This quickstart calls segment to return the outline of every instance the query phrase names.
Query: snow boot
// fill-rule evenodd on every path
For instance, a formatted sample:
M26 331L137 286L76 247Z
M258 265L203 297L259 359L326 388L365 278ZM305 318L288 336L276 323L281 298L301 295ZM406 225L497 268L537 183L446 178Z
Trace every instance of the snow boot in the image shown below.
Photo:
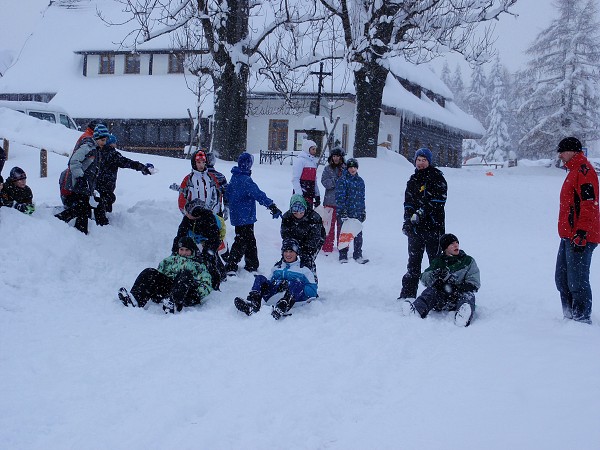
M165 314L174 314L175 312L175 305L171 298L168 297L163 299L162 303L162 307Z
M262 297L258 291L251 291L248 296L246 300L239 297L235 297L234 303L235 307L240 311L249 316L259 311L261 306Z
M118 297L123 304L127 307L131 306L134 307L138 307L138 304L134 297L131 295L125 287L121 287L118 292Z
M276 305L274 306L271 314L274 319L278 320L283 317L291 315L288 312L293 304L290 299L288 294L286 292L286 295L278 301Z
M356 263L361 264L365 264L369 262L369 259L366 259L361 257L359 258L355 258Z
M456 312L454 321L455 325L462 327L466 327L470 324L473 314L473 309L469 303L463 303L460 307Z

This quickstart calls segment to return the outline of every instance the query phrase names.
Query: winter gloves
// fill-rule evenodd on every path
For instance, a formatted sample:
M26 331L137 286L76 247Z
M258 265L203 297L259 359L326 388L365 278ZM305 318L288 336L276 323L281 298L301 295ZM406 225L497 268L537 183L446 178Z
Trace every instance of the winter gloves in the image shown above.
M320 196L316 196L314 199L314 206L315 208L319 206L321 204L321 200Z
M574 252L583 252L585 249L587 242L587 232L583 230L577 230L575 234L571 240L572 247Z
M475 292L479 289L474 285L468 282L459 283L454 274L450 273L447 268L435 269L434 273L435 280L432 285L433 288L441 292L445 292L447 294L461 294L467 292Z
M272 203L268 208L270 211L272 215L273 219L277 219L282 217L283 214L281 210L277 207L275 203Z
M424 217L425 215L423 209L419 209L411 216L410 221L413 225L415 225L419 224Z
M403 234L407 236L411 233L412 229L411 223L409 221L405 221L403 225L402 230Z
M25 214L30 215L35 211L35 207L33 204L19 203L13 201L12 205L9 205L21 212Z

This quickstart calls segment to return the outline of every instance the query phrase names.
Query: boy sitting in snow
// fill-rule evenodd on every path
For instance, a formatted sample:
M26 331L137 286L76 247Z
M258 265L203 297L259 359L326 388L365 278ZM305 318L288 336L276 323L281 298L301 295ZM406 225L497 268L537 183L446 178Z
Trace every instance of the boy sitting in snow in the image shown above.
M284 292L284 296L277 302L272 311L272 316L277 320L286 315L295 303L306 301L311 298L317 297L317 285L313 272L306 267L301 266L299 258L299 243L293 239L284 239L282 245L282 259L273 266L270 279L262 275L256 275L252 289L245 300L239 297L235 298L234 303L237 309L243 312L248 316L260 310L262 298L266 301L277 293Z
M33 193L29 186L26 185L27 175L20 167L13 167L10 172L9 176L4 184L1 188L0 197L0 204L3 206L13 207L19 211L30 215L35 211L35 207L33 203Z
M472 319L475 308L475 294L480 286L480 272L474 259L459 248L458 238L452 234L444 234L440 239L440 244L443 254L433 259L430 265L421 276L421 282L427 287L415 301L404 300L402 304L402 315L418 315L422 318L426 317L431 309L452 311L456 311L454 321L457 326L468 326Z
M178 253L165 258L159 265L158 269L150 268L144 269L138 276L132 288L130 294L125 287L119 288L118 297L125 306L144 307L149 300L158 303L162 301L164 312L168 314L176 311L181 311L184 306L191 306L199 304L212 290L211 277L205 265L197 259L198 248L192 238L184 237L178 240Z

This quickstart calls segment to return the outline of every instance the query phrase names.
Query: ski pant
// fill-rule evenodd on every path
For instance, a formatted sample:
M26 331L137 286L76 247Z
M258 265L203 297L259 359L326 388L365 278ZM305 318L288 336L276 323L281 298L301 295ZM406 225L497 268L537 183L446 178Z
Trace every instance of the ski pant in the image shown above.
M153 268L147 268L140 273L135 281L133 286L130 291L137 301L139 306L142 307L150 300L158 303L169 296L179 311L185 306L192 306L200 303L201 299L197 291L198 285L191 272L185 270L181 272L173 279Z
M289 305L288 310L297 302L305 301L307 298L304 292L304 286L302 282L296 279L290 280L270 280L262 275L256 275L252 288L252 291L256 291L260 293L262 298L266 301L279 292L286 292Z
M473 312L475 309L475 296L474 292L447 293L447 292L438 290L432 287L427 287L412 304L422 318L425 318L432 309L439 311L445 310L450 311L458 310L463 303L469 303Z
M94 211L94 215L97 225L108 225L109 223L108 219L106 216L106 212L112 212L112 206L116 200L116 197L114 193L109 191L99 191L100 196L97 205Z
M560 242L557 258L555 274L555 278L556 286L560 294L562 304L563 314L565 318L588 323L592 323L590 318L592 307L592 293L589 278L591 261L593 252L597 245L594 243L587 243L583 252L575 252L569 239L563 238Z
M227 271L237 271L240 260L244 257L245 261L245 265L244 269L251 272L257 270L259 266L259 262L257 249L257 245L254 233L254 224L249 224L247 225L235 226L235 237L234 242L230 250L227 266Z
M425 250L430 263L440 253L439 244L439 240L442 233L437 231L427 231L419 233L412 232L408 236L408 256L407 271L402 280L402 288L399 298L416 298L421 272L422 261Z
M362 231L357 235L356 235L353 241L353 259L358 259L362 258L363 233ZM349 247L344 248L346 249L339 250L339 260L348 260ZM342 220L338 217L338 224L340 230L342 225Z
M77 193L71 193L65 201L67 207L60 213L55 215L55 217L68 223L75 218L75 228L85 234L88 234L88 220L91 214L91 207L89 203L89 196Z
M337 222L337 210L336 206L327 206L325 207L333 209L330 227L327 234L326 239L324 243L322 248L323 252L328 253L332 252L335 244L336 247L338 242L341 228L341 222Z

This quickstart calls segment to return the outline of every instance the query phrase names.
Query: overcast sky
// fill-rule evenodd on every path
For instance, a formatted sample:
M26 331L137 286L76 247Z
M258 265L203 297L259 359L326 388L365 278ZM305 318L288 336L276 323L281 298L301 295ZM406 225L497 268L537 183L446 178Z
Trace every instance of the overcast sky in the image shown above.
M551 19L557 15L556 9L552 4L552 0L518 0L512 11L519 17L505 16L496 24L496 32L498 39L496 43L502 62L510 71L514 71L522 67L526 63L527 58L524 52L536 35L550 23ZM49 3L49 0L0 0L0 51L5 50L18 51L31 33L35 30L36 25L42 17L42 13ZM448 58L451 69L459 62L463 68L463 74L468 82L469 66L457 56ZM434 65L438 73L444 63L437 61Z

